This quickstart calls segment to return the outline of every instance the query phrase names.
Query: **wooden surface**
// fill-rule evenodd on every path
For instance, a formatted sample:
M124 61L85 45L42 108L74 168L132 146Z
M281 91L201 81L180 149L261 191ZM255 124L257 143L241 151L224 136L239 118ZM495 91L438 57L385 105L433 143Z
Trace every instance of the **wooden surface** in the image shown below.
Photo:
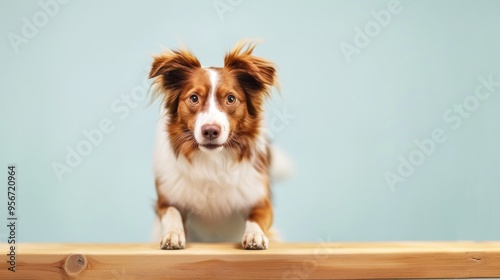
M193 279L200 278L223 279L342 279L407 278L463 278L500 277L500 242L458 242L366 243L271 243L268 251L249 251L241 249L238 244L228 243L209 244L199 243L189 243L187 249L171 251L159 250L159 244L84 244L22 243L17 245L17 261L15 274L7 270L8 264L4 260L0 264L0 279L72 279L76 278L91 279ZM6 260L7 244L3 243L0 248L2 254Z

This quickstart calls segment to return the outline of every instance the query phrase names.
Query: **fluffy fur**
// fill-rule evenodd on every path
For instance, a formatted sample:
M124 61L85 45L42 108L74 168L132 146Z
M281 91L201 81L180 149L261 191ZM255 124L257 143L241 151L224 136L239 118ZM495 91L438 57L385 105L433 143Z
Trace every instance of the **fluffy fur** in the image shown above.
M223 67L202 67L197 58L188 50L168 50L154 58L150 75L154 80L155 96L163 98L164 111L158 126L157 139L154 155L154 166L157 194L156 213L158 217L161 249L184 249L187 241L231 241L240 240L245 249L265 249L269 246L267 234L274 218L270 198L270 180L269 175L271 154L263 126L263 104L271 88L277 85L276 69L273 63L252 54L255 46L252 42L239 42L225 57Z

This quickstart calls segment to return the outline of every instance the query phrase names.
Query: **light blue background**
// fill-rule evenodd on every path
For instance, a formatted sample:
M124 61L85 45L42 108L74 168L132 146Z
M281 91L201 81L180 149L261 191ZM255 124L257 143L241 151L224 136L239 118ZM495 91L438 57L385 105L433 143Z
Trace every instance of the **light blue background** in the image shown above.
M374 19L371 12L387 9L388 1L231 1L235 5L219 16L212 1L69 1L16 53L9 40L10 31L20 35L24 16L30 21L42 9L37 1L4 1L0 2L1 65L0 80L0 178L1 183L0 220L6 218L6 165L17 163L19 187L18 196L18 241L112 242L149 241L154 214L152 208L155 194L151 164L156 121L159 114L158 103L147 106L149 99L140 100L128 115L111 107L125 105L119 100L142 86L153 54L185 44L196 54L204 65L220 66L225 52L240 38L265 38L255 53L279 64L282 99L277 94L269 106L268 120L277 119L274 109L294 115L273 137L275 143L284 149L295 162L296 175L274 187L275 224L286 241L469 240L498 240L500 233L500 147L500 86L457 128L443 119L443 113L473 94L481 76L500 82L500 1L400 1L401 10L348 62L340 47L343 42L354 46L356 28L364 29ZM72 173L64 174L61 183L51 167L54 160L64 164L68 146L73 148L84 139L82 130L94 129L107 117L115 126ZM387 172L397 173L401 155L406 158L417 149L414 140L429 138L435 128L441 128L448 137L406 180L391 190L383 175ZM5 227L0 227L2 242L6 237Z

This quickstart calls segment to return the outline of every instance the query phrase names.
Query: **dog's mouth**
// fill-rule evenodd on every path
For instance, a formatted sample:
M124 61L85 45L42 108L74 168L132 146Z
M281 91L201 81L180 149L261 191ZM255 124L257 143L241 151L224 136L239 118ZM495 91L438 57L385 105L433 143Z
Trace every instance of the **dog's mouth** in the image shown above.
M200 144L200 147L202 147L209 150L213 150L217 149L221 147L223 147L223 145L222 144L218 144L211 143L207 144Z

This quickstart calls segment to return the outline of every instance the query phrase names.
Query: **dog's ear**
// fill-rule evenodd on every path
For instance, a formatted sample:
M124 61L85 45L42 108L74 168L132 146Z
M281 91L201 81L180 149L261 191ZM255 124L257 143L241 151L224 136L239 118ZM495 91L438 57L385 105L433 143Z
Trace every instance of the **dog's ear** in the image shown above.
M168 50L159 55L154 57L151 70L149 74L149 78L155 78L153 85L155 88L153 99L161 95L165 101L165 105L169 113L173 114L177 113L177 109L179 96L188 79L195 69L200 68L201 65L197 58L188 50L183 49L181 50Z
M251 55L256 45L253 41L239 41L230 52L226 54L224 61L224 67L233 71L240 85L247 96L249 102L249 113L253 115L257 112L263 103L264 97L269 96L270 87L278 87L278 82L275 65L271 62L265 59Z

